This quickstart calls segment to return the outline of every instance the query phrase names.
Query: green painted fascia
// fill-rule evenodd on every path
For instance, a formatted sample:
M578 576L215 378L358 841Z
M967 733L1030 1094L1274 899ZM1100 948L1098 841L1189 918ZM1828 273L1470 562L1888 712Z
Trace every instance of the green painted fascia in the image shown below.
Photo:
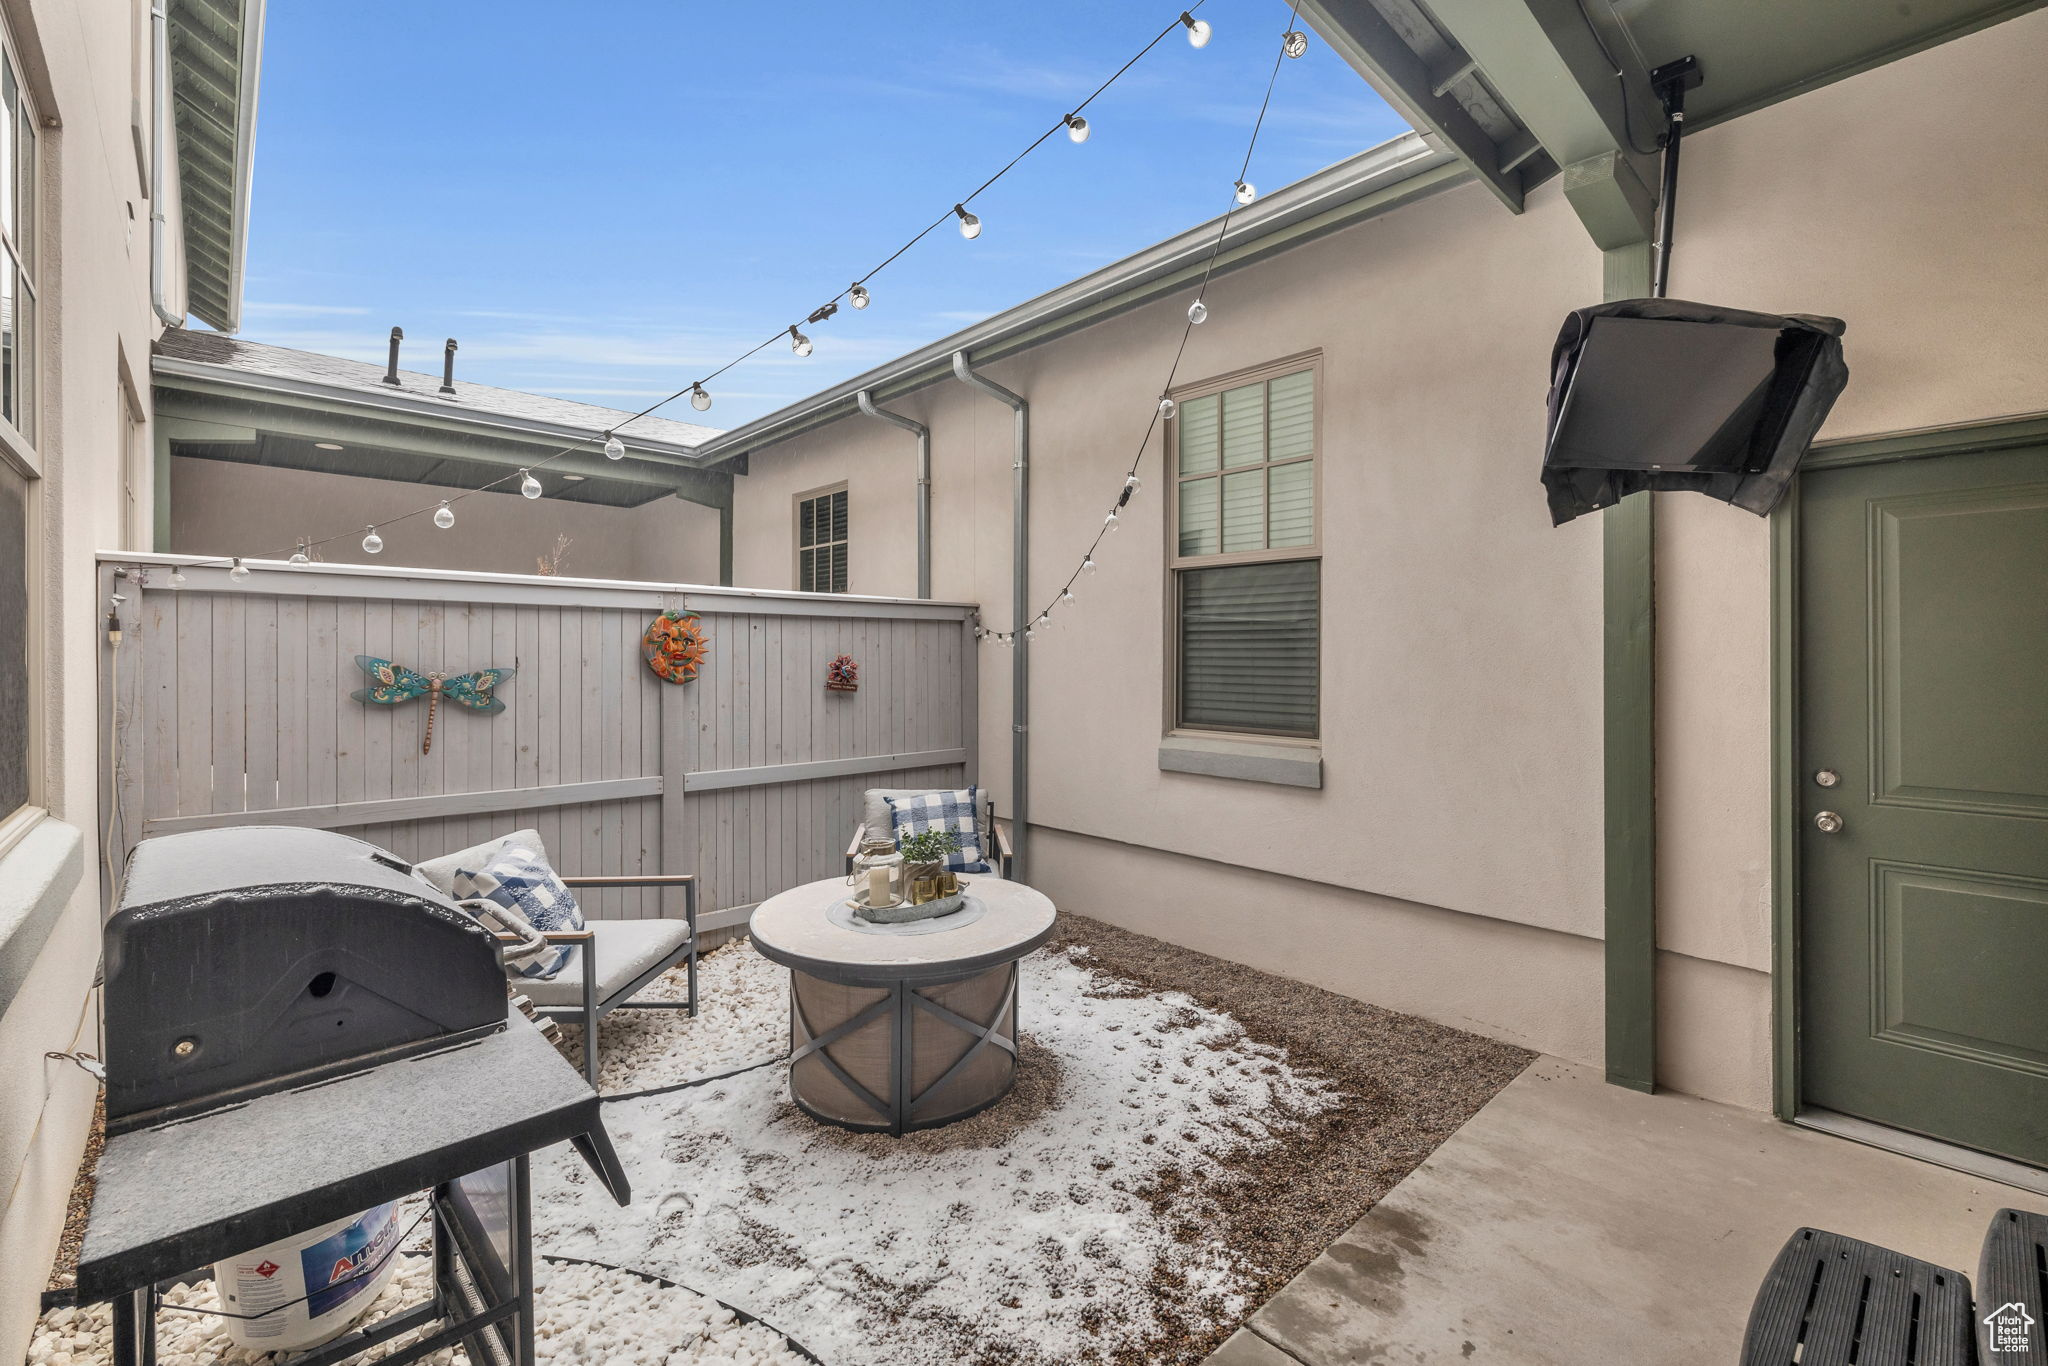
M1605 1074L1610 1083L1646 1093L1655 1088L1657 1025L1656 966L1656 919L1654 495L1638 492L1603 512L1603 678ZM1642 297L1650 293L1651 252L1648 243L1636 243L1603 252L1603 292L1608 300Z
M1800 465L1807 470L1923 458L1928 456L1979 452L2048 443L2048 413L2027 413L1983 421L1922 428L1872 436L1835 439L1815 443Z

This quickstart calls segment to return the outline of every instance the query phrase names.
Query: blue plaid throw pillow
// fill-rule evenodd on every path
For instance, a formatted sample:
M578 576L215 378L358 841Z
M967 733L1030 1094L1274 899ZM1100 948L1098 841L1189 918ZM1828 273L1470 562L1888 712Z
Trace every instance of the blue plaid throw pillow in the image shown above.
M583 930L586 921L572 893L536 849L510 843L494 850L481 869L457 868L452 877L454 899L459 901L484 900L511 912L543 932ZM553 979L576 957L576 945L564 945L512 970L521 977Z
M960 837L960 847L946 859L945 867L952 872L986 873L992 870L984 858L978 818L979 788L971 787L963 790L935 791L886 799L892 814L893 832L899 844L905 836L935 829L951 830Z

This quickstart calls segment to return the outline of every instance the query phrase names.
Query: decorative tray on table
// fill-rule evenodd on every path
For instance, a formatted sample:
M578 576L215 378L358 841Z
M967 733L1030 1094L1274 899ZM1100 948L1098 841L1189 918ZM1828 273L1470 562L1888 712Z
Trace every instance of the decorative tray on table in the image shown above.
M958 911L964 905L966 892L964 886L952 894L918 904L903 900L877 907L870 906L866 889L860 890L845 903L858 918L881 924L899 924L936 918Z

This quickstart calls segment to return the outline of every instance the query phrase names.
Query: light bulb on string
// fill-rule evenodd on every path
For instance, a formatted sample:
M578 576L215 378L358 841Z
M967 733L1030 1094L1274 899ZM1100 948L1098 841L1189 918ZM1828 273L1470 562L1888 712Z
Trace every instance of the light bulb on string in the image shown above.
M432 519L436 527L445 530L451 528L455 521L455 515L448 500L443 500L433 514Z
M1161 417L1170 420L1177 414L1177 402L1169 396L1162 396L1158 403L1158 410Z
M808 357L813 354L814 346L811 340L794 325L788 328L791 341L791 348L794 354L801 358Z
M854 309L859 310L867 308L871 301L870 292L862 285L857 283L850 286L848 293L848 302Z
M982 220L977 216L966 209L963 204L955 204L953 211L959 221L959 229L964 239L971 240L978 238L982 230Z
M1141 487L1141 478L1134 472L1127 476L1124 485L1129 494L1135 494Z
M603 453L607 459L616 461L624 457L626 449L623 441L613 433L607 431L603 449Z
M537 499L541 497L544 491L542 485L532 474L530 470L522 468L518 471L522 479L518 490L522 496L528 499Z
M701 412L710 410L712 403L711 395L702 387L700 382L692 386L690 401L694 409Z
M384 542L373 524L366 528L366 534L361 543L364 552L372 555L381 553L384 547Z
M251 577L251 571L239 556L234 559L228 576L230 580L239 585L246 582Z
M188 581L182 567L174 567L169 577L169 584L172 589L181 589L186 586Z
M1187 28L1189 45L1197 49L1205 47L1210 41L1212 34L1211 26L1205 21L1196 19L1188 12L1183 12L1180 16L1180 22Z
M304 568L310 564L307 542L302 539L297 542L295 550L288 560L288 565L294 568Z
M1118 512L1112 509L1105 518L1104 528L1106 533L1112 533L1119 529L1121 523Z
M1206 321L1209 315L1209 311L1204 301L1198 298L1189 306L1187 314L1190 324L1199 325Z
M1065 604L1071 604L1075 602L1075 596L1070 586L1063 590L1060 601Z
M1076 144L1086 143L1090 133L1090 126L1086 118L1077 113L1073 113L1066 116L1063 121L1067 128L1070 141Z
M1234 191L1234 196L1236 203L1242 206L1251 204L1257 197L1256 187L1242 179L1235 182Z
M1097 563L1091 555L1084 558L1081 568L1084 573L1094 573L1097 569Z
M1296 59L1305 55L1309 45L1309 39L1305 32L1297 30L1290 30L1283 34L1283 52L1286 57Z

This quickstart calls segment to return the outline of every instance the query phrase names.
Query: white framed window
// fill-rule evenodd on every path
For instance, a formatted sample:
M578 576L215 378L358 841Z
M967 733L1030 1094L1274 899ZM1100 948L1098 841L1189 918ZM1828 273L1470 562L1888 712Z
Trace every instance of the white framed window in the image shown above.
M848 592L848 525L846 485L799 495L796 506L797 583L798 591L832 593Z
M36 450L38 400L37 287L38 249L38 118L21 77L11 36L0 28L0 856L41 817L38 742L43 695L36 658L39 629L37 594L44 570L38 533L41 465Z
M1169 455L1174 473L1169 533L1172 674L1168 703L1170 729L1306 739L1320 736L1319 357L1299 357L1174 390Z

